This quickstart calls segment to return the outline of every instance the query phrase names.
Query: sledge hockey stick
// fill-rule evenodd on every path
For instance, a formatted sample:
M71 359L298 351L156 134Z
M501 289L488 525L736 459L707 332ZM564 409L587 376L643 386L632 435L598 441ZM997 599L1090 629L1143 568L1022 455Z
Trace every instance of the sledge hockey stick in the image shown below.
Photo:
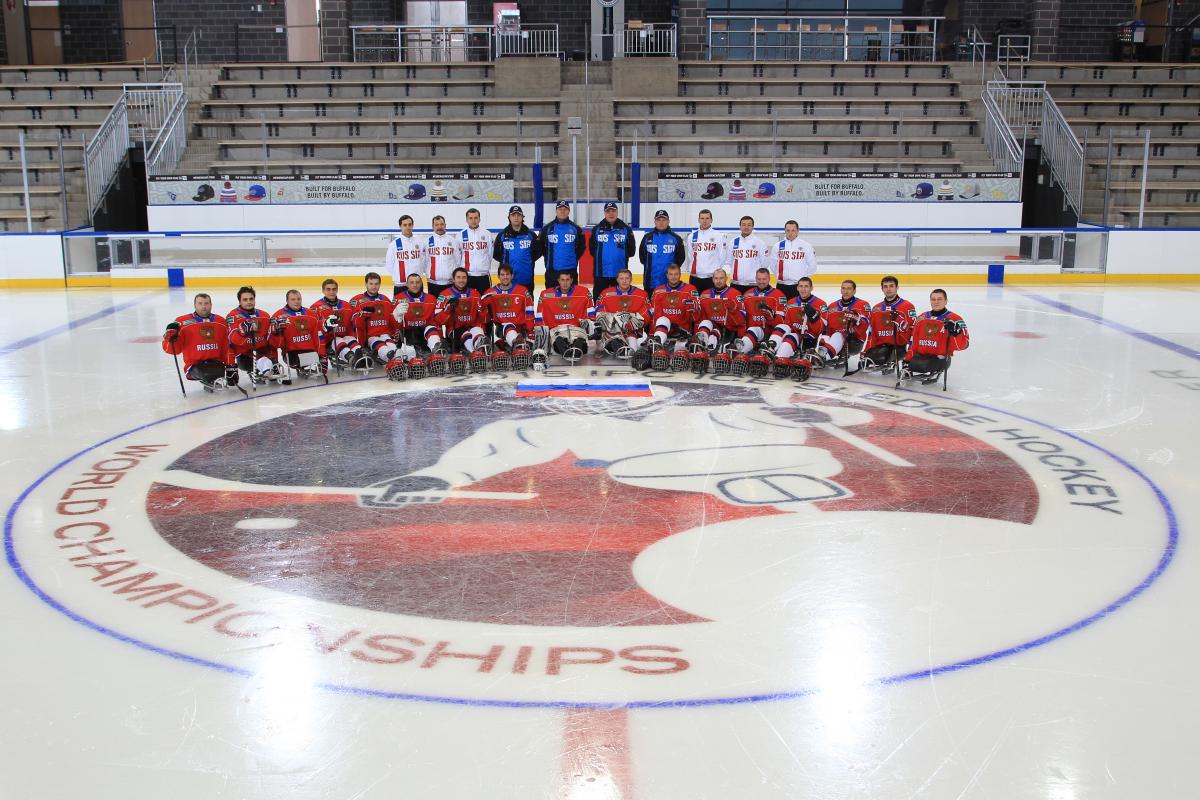
M179 353L173 353L173 361L177 375L181 392L185 398L187 396L185 386L182 377L182 375L179 364Z

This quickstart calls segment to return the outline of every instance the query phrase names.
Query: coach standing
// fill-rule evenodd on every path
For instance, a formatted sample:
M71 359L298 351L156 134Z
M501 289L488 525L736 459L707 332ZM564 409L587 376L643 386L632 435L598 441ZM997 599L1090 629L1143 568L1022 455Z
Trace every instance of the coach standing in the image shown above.
M655 228L643 236L639 245L638 256L643 266L643 288L649 297L656 288L667 283L666 277L667 269L672 265L681 267L685 259L685 246L681 238L670 228L668 212L660 209L654 215Z
M771 263L769 249L763 240L754 233L754 219L749 216L742 216L739 223L739 234L733 238L728 249L728 259L730 280L734 287L744 294L749 290L756 287L758 269L765 269L770 273L775 265Z
M797 281L802 278L811 278L817 271L817 263L812 244L798 237L799 227L796 221L790 220L785 223L785 237L778 242L775 248L777 286L790 300L798 295Z
M570 219L570 205L564 200L559 200L556 204L555 218L545 225L539 235L545 266L545 287L554 288L558 286L557 276L559 272L570 272L574 283L578 283L578 264L585 251L586 245L584 233L579 226Z
M630 257L634 256L636 251L633 230L617 216L617 203L609 202L604 205L604 218L594 226L588 247L594 261L594 282L593 295L597 300L605 288L615 285L618 272L626 268Z
M723 269L728 263L727 243L724 235L712 227L713 217L711 210L703 208L698 215L698 228L689 233L690 257L688 262L689 282L700 293L713 287L712 275L718 269Z
M508 265L513 269L513 284L525 286L531 297L534 295L534 264L542 256L540 239L524 224L524 216L522 208L518 205L512 205L509 210L509 224L496 236L493 248L493 259L501 265Z

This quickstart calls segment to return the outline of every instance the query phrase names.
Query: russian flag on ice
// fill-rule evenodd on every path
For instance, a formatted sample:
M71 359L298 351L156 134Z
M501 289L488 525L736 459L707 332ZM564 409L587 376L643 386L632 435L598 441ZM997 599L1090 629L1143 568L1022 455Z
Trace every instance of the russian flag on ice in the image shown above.
M516 389L516 397L608 398L635 397L652 397L653 393L650 383L644 380L626 381L618 381L603 379L585 380L557 379L555 380L527 380L518 382Z

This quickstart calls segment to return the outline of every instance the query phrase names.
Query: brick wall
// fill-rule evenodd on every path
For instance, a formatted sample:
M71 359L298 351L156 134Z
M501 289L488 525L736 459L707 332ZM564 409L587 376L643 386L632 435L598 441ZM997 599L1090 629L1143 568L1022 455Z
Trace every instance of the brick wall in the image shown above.
M193 0L155 0L155 13L158 26L176 26L181 42L194 26L204 32L198 48L201 63L232 62L239 59L244 62L264 62L287 61L287 32L275 33L275 26L286 26L285 4L281 2L273 5L266 1L250 3L243 0L208 0L204 3ZM237 26L269 26L264 28L242 28L238 30Z
M0 64L9 64L7 44L5 21L3 14L0 14Z
M1114 52L1114 27L1118 24L1133 18L1135 5L1133 0L1091 0L1086 3L1063 3L1059 21L1058 58L1065 61L1106 61L1112 59Z
M702 59L706 57L707 38L706 7L705 0L678 0L678 51L680 59Z
M349 8L349 17L352 24L399 24L404 17L403 3L398 0L349 0L346 4Z
M1030 48L1031 58L1035 60L1052 60L1058 56L1059 22L1061 11L1061 0L1027 0L1025 14L1026 29L1030 37Z
M959 5L963 31L969 31L972 26L977 26L982 36L988 41L994 43L996 30L1001 20L1010 19L1024 20L1026 4L1025 0L962 0Z
M58 8L62 35L62 53L64 63L111 62L125 60L125 51L119 0L60 0Z
M325 61L348 62L353 60L352 45L349 27L349 0L323 0L320 15L322 56Z

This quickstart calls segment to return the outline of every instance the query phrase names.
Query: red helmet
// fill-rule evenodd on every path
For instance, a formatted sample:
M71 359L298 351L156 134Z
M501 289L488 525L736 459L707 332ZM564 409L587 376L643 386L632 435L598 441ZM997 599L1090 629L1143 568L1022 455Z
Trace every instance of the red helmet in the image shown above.
M428 368L425 360L419 357L415 357L407 361L408 376L412 379L422 379L428 376Z
M710 358L708 353L702 350L698 350L690 355L691 370L697 374L703 374L707 372L709 367Z
M445 356L435 352L427 360L428 375L431 377L439 377L445 375L447 366Z
M487 354L479 349L470 354L470 366L471 372L486 372L490 364L490 360Z
M386 364L385 369L388 379L395 381L402 381L406 379L408 375L408 370L405 362L397 358L392 358Z
M727 374L731 371L732 358L726 353L717 353L711 357L711 363L713 372L717 374Z
M468 367L468 359L462 352L455 352L448 358L447 370L449 374L457 376L465 375Z

